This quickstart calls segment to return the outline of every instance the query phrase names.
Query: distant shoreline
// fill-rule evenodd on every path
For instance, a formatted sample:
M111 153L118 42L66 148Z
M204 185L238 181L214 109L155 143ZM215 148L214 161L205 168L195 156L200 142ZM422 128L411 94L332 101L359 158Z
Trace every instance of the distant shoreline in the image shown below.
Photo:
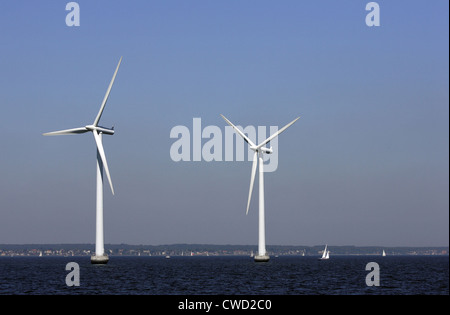
M182 244L160 245L140 245L118 244L105 244L105 250L108 255L115 256L228 256L232 255L237 256L251 256L257 252L257 245L225 245L203 244ZM0 257L5 256L88 256L93 254L95 248L95 244L0 244ZM416 247L410 246L384 247L386 246L339 246L327 245L332 255L356 255L360 256L369 255L381 255L383 249L388 256L393 255L449 255L449 246L420 246ZM324 245L307 246L281 245L267 245L268 255L315 256L319 255L323 251Z

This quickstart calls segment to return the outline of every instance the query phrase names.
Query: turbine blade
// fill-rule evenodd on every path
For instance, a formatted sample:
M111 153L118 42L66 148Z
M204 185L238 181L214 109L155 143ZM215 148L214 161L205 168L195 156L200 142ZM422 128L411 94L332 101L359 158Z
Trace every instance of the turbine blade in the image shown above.
M253 160L252 167L251 177L250 186L248 200L246 215L248 214L249 207L251 199L253 187L255 177L258 158L258 151L255 151Z
M107 101L116 76L120 65L122 60L122 57L121 57L115 71L109 86L106 93L99 111L95 120L94 121L93 125L96 126L98 126L98 124L102 115L103 111Z
M247 143L254 147L255 145L245 134L229 121L226 117L221 114L220 114L225 121L243 138Z
M104 151L103 144L102 146L102 141L99 134L98 134L96 130L93 131L94 138L96 142L98 151L101 157L103 164L104 169L106 173L111 189L113 196L114 194L114 189L112 183L106 158Z
M291 122L285 126L281 129L279 130L271 136L265 140L260 144L257 147L257 149L261 148L264 145L269 142L280 134L294 123L301 117L298 117Z
M76 128L63 130L51 132L45 133L43 133L44 136L48 136L63 135L80 134L88 132L89 130L84 127L79 127L81 128Z

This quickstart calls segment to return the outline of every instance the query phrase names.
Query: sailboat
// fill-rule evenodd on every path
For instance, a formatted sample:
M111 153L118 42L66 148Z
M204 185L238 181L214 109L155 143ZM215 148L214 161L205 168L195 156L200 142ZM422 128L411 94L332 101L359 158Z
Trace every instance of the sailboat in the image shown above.
M327 249L327 245L326 245L321 258L318 259L321 260L325 260L329 259L329 250Z
M383 249L382 255L383 257L387 255L386 254L384 250Z

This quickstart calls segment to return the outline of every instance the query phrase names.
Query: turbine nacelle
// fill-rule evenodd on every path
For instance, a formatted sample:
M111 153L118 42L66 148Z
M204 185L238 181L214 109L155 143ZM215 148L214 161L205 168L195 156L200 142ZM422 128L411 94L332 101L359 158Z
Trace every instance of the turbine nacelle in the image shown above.
M272 145L270 148L254 146L255 145L251 145L250 148L252 150L255 152L260 152L268 154L272 154L273 152Z
M111 128L111 129L99 126L90 125L86 125L85 128L90 131L94 131L94 130L98 132L99 133L107 134L108 135L113 135L114 133L114 127Z
M262 147L260 149L261 151L267 154L272 154L273 152L272 145L270 148Z

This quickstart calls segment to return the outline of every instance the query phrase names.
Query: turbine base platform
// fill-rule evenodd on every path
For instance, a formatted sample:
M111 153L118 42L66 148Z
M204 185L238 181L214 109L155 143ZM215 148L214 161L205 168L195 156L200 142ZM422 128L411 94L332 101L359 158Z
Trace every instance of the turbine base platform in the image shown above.
M254 257L254 261L257 262L265 262L269 261L270 257L267 255L257 255Z
M91 264L107 264L109 260L109 257L106 255L99 256L95 255L96 256L91 256Z

